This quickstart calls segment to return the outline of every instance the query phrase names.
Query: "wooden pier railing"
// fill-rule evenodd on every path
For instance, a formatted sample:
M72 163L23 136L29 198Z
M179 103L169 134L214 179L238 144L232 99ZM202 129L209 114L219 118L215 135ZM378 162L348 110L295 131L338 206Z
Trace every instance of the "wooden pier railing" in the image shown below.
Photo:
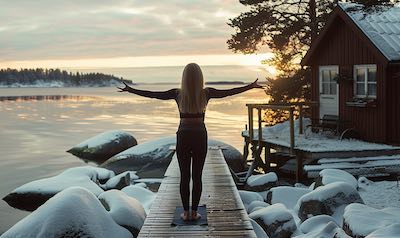
M168 168L157 195L138 237L240 237L256 237L252 226L233 180L229 169L226 163L221 150L216 148L209 148L203 172L203 192L200 200L200 204L206 204L207 212L208 226L171 226L176 206L181 206L179 187L180 174L177 160L175 154Z

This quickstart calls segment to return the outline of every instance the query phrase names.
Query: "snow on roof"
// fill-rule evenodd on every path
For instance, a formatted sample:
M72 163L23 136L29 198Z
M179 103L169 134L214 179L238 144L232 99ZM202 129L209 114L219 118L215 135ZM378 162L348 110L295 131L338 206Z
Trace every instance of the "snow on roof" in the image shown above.
M359 5L355 4L347 3L339 3L339 5L353 21L364 33L371 41L385 56L388 60L392 61L396 60L400 60L400 6L389 7L389 8L376 11L368 12L364 12L362 9L358 10ZM346 11L351 8L351 11Z

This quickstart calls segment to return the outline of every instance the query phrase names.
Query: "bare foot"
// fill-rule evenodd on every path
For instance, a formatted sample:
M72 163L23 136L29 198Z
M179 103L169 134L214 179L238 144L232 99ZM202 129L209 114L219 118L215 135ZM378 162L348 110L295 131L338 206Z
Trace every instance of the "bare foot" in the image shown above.
M182 220L185 221L189 221L189 211L185 211L180 215Z
M191 220L195 221L196 220L200 219L201 217L202 216L198 213L196 212L198 211L192 211L191 216Z

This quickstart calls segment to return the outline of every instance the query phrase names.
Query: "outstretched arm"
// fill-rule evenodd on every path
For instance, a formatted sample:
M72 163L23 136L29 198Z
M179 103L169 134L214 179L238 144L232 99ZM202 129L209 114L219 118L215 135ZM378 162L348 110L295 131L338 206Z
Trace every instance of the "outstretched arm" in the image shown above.
M164 100L175 99L177 94L177 89L172 89L165 91L153 91L141 90L133 88L129 86L124 82L123 82L125 86L124 88L116 87L121 90L118 92L127 92L132 93L137 95L146 97L150 98L154 98Z
M221 90L213 88L208 88L209 96L209 98L221 98L225 97L230 96L244 92L254 88L261 88L263 87L257 84L258 79L252 83L245 86L229 89L228 89Z

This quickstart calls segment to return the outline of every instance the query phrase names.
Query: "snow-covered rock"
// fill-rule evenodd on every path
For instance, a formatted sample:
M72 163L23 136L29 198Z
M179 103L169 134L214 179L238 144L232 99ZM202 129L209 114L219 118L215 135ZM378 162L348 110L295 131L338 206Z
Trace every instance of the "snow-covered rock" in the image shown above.
M137 145L136 139L130 134L126 132L118 130L114 130L105 132L90 138L84 141L66 151L82 159L96 162L101 163L113 156L133 146Z
M338 228L338 223L337 225L335 219L330 216L326 215L317 215L306 220L300 225L300 229L304 234L308 233L318 230L323 227L330 222L333 222Z
M323 186L321 186L310 192L304 195L299 199L295 209L298 213L299 218L303 221L312 216L320 215L325 214L327 215L342 214L345 206L351 203L363 203L363 202L359 194L355 188L349 184L344 182L336 182Z
M400 223L396 223L398 224L393 224L383 228L377 230L373 232L364 238L399 238L400 234Z
M131 238L132 236L130 232L116 223L109 214L94 194L86 189L79 187L72 187L64 190L50 199L42 206L20 221L1 236L3 238L15 238L19 237L30 238L70 237L105 238L113 237L118 238Z
M172 148L176 145L176 136L169 136L143 143L126 150L112 157L100 166L115 171L113 172L120 173L128 170L137 171L137 174L142 178L162 178L172 158L174 151ZM220 147L229 166L236 172L243 171L244 167L241 153L233 147L225 143L215 140L209 139L208 144L210 146L216 146Z
M98 184L102 181L107 181L115 175L113 171L102 168L87 166L77 167L68 169L56 176L51 177L30 182L19 187L2 199L11 206L23 210L32 211L47 201L51 197L57 193L67 188L75 186L79 186L87 189L97 196L104 191Z
M252 219L250 219L250 221L253 227L253 229L257 237L258 238L269 238L268 236L263 229L257 222Z
M280 238L290 238L293 233L297 228L295 221L292 215L288 209L282 204L275 204L270 206L257 210L250 214L249 213L249 217L257 222L264 230L269 237Z
M325 169L321 171L320 170L319 176L316 180L316 187L325 185L336 182L345 182L357 189L358 185L358 181L357 180L354 176L347 172L339 169Z
M296 236L293 238L351 238L350 236L346 235L342 229L333 221L327 221L327 223L322 223L320 225L319 223L317 227L313 227L306 233L302 235Z
M248 203L247 209L247 213L249 214L256 210L260 208L263 208L271 205L265 202L256 200L257 201L254 201L249 204Z
M144 208L147 215L153 202L156 196L156 194L140 185L136 185L131 185L126 187L121 190L123 192L129 196L134 198L139 201Z
M286 186L280 186L272 188L268 191L268 192L266 196L266 202L270 204L282 203L283 204L289 209L293 209L297 203L300 197L301 197L313 190L311 190L307 188L303 188Z
M126 172L119 174L111 178L104 184L100 184L100 188L101 187L105 190L115 189L119 189L119 190L131 184L131 180L139 179L139 178L134 171L126 171Z
M357 238L364 237L377 230L385 228L391 225L396 223L400 223L400 208L390 208L390 207L380 210L358 203L354 203L347 206L345 209L343 217L343 228L346 232L349 235Z
M247 179L245 187L246 190L259 192L268 190L269 189L277 185L278 178L275 172L270 172L266 174L252 175Z
M262 196L256 192L247 191L243 190L239 190L239 194L242 201L247 211L248 206L253 202L255 201L259 201L263 202L264 200Z
M123 192L113 189L100 194L98 198L109 212L109 213L116 223L122 226L130 231L135 238L143 225L146 215L145 211L143 207L138 200L134 198L129 196Z

